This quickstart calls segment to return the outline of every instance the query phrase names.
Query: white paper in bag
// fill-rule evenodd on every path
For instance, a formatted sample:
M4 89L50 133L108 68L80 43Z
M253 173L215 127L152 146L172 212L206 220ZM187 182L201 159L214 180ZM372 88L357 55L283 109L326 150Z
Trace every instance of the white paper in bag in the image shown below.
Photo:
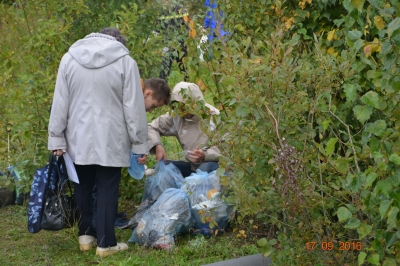
M70 180L74 182L79 184L79 180L73 163L71 158L66 151L64 155L63 155L67 170L68 175Z

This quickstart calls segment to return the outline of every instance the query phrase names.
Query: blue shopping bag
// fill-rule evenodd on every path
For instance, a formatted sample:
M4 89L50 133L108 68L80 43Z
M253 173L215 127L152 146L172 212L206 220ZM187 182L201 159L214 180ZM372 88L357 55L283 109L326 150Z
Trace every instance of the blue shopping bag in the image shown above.
M58 173L57 170L57 161L56 157L51 154L48 163L44 166L40 168L35 170L34 177L31 187L29 202L28 207L28 228L29 232L34 233L38 233L41 229L41 221L45 199L46 190L50 188L54 190L56 187L56 182Z

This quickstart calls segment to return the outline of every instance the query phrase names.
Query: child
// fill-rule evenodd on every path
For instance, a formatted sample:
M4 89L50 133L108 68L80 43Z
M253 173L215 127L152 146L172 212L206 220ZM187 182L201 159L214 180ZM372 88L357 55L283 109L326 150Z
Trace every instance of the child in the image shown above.
M156 108L164 105L168 105L170 101L171 94L171 90L167 83L164 79L156 78L151 78L144 81L144 83L141 79L143 93L146 112L150 113ZM93 190L93 216L92 223L94 228L96 228L97 220L96 213L97 215L97 190L96 185ZM114 224L117 228L128 222L128 220L125 220L127 214L123 213L118 213L116 220ZM141 165L146 163L147 155L143 155L138 161Z

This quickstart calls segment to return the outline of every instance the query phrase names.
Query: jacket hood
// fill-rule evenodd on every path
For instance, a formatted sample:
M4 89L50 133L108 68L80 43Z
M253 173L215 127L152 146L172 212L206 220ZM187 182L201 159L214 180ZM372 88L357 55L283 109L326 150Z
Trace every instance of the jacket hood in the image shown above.
M129 55L129 51L124 45L117 41L114 37L107 35L99 33L93 33L88 35L83 39L79 40L73 44L70 48L68 52L79 64L87 68L99 68L103 67L112 63L118 59L126 55Z

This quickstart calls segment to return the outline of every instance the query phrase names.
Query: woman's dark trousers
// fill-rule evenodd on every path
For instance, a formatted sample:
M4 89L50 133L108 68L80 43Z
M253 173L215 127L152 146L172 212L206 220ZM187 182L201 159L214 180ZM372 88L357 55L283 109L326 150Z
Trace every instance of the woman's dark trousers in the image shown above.
M117 245L114 229L114 224L118 208L118 199L119 185L121 177L121 167L108 167L97 165L75 165L80 184L74 183L74 194L77 207L77 216L79 220L79 236L84 235L91 235L97 237L97 245L100 247L111 247ZM92 196L93 188L96 183L97 189L97 229L92 228L93 208L93 198Z

